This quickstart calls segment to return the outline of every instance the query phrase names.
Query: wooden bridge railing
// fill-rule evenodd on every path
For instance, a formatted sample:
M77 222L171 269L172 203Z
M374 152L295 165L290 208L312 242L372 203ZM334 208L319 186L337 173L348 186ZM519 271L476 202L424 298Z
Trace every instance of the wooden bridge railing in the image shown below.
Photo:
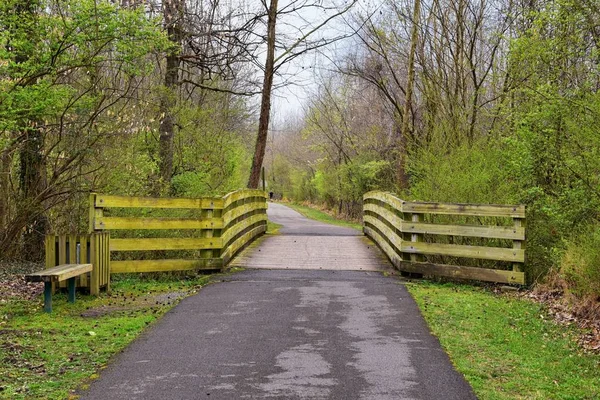
M111 261L111 273L178 271L194 269L220 269L245 245L266 231L266 194L258 190L238 190L220 198L185 199L181 198L149 198L112 196L92 194L90 200L90 231L131 230L175 230L192 232L194 237L147 237L111 238L110 252L124 252L184 250L198 250L201 256L191 259L132 259ZM133 208L149 210L160 209L187 210L196 215L180 217L150 217L146 216L124 217L106 215L106 211L115 208Z
M364 194L364 233L377 243L395 266L401 271L448 277L505 283L524 284L525 278L522 268L525 258L524 248L525 238L525 205L498 205L409 202L400 199L389 193L375 191ZM510 270L483 268L425 262L425 256L438 255L456 258L469 258L499 261L511 264ZM510 241L513 248L445 243L435 242L441 236L448 238L481 238L495 240L495 243ZM469 220L469 225L454 222L453 224L436 223L432 217L437 215L456 216L455 219ZM511 225L473 224L473 220L496 221L501 220L511 221Z
M267 198L265 192L257 190L239 190L222 197L189 199L179 198L153 198L116 196L91 193L90 198L89 235L48 235L46 241L46 268L66 263L93 263L93 269L89 276L81 275L77 280L77 287L89 287L92 294L98 294L100 287L109 288L110 274L121 273L178 271L197 269L221 269L245 246L267 230ZM170 251L183 251L189 254L187 258L167 258L163 256Z

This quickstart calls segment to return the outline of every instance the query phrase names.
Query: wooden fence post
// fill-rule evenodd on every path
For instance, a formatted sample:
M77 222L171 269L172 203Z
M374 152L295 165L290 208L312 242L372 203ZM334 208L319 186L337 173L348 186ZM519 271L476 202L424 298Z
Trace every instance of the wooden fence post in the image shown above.
M412 233L411 236L411 242L422 242L423 240L423 234L417 233ZM424 256L421 254L411 254L410 257L411 262L421 262L424 260ZM413 213L411 217L411 221L413 222L417 222L418 223L423 221L423 215L421 214Z
M525 242L520 240L513 240L513 249L517 250L520 249L525 249ZM524 227L524 219L518 218L513 218L514 226L517 229ZM523 271L522 264L517 262L516 262L512 264L512 270L515 272L521 272Z

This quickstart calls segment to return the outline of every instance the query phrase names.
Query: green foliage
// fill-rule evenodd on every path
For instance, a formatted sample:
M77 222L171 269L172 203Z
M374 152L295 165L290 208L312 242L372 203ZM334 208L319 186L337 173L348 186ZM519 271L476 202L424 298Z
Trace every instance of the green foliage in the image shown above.
M587 297L593 299L597 299L600 292L600 226L597 224L590 224L589 226L585 226L582 231L575 235L567 241L566 249L561 260L559 275L567 284L567 289L579 297Z
M456 147L442 146L438 145L422 148L411 159L409 166L409 172L411 176L410 197L417 200L428 201L472 203L509 204L516 201L515 184L506 169L504 155L500 150L498 143L483 138L472 145L464 143Z

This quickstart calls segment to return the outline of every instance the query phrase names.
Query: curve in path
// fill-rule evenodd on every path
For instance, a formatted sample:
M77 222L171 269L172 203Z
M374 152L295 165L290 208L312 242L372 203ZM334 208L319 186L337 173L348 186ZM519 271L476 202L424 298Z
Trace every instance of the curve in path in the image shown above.
M231 266L247 268L290 269L353 270L374 271L394 271L388 261L376 246L358 230L327 224L309 219L288 207L277 203L269 203L267 214L271 221L282 225L277 235L266 235L255 245L251 246L232 261Z

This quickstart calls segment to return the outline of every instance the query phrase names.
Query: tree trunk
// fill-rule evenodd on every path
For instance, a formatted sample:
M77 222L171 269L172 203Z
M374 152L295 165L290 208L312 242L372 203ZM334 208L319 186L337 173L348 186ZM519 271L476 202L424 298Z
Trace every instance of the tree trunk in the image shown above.
M404 108L402 118L402 134L406 139L410 135L409 126L412 112L412 96L414 88L415 74L415 56L418 39L418 29L420 18L421 0L414 0L414 6L410 46L408 62L408 73Z
M414 5L410 46L408 62L408 73L405 98L402 117L401 136L397 183L400 188L403 189L408 187L408 177L406 173L406 167L408 150L407 146L413 144L412 131L409 127L412 113L412 99L415 77L415 55L418 38L418 29L420 17L421 0L415 0Z
M20 124L18 135L23 140L19 153L20 164L19 175L19 207L26 210L25 216L26 226L23 236L23 242L22 255L25 260L38 261L43 258L44 246L44 237L49 223L42 203L42 197L47 181L44 150L44 133L36 124L36 116L24 117ZM40 6L39 1L31 1L25 0L16 4L15 11L22 23L23 32L30 43L37 43L36 37L37 13ZM16 48L14 61L17 65L28 63L33 54L34 47L22 44ZM16 30L12 32L17 37L21 36L17 31L20 27L8 27Z
M259 125L251 171L248 183L248 188L258 189L260 181L260 174L265 152L267 141L270 115L271 95L274 73L275 45L275 32L278 0L270 0L270 4L268 12L267 43L267 55L265 67L261 103L261 108L259 121Z
M162 95L160 103L160 111L161 117L159 129L159 168L162 185L168 186L173 174L173 155L175 118L173 114L173 107L176 103L176 90L178 82L180 62L179 53L183 36L182 28L184 13L184 5L182 0L165 0L163 4L163 10L164 24L166 28L169 39L176 47L169 50L166 57L166 67L164 79L165 93Z
M27 208L29 217L23 239L24 239L23 255L26 260L33 261L38 261L43 258L44 250L44 240L48 225L48 220L41 200L42 194L46 187L47 181L45 163L45 158L43 154L44 144L44 135L40 129L35 127L23 133L25 140L22 148L20 152L20 185L22 200L20 207Z

